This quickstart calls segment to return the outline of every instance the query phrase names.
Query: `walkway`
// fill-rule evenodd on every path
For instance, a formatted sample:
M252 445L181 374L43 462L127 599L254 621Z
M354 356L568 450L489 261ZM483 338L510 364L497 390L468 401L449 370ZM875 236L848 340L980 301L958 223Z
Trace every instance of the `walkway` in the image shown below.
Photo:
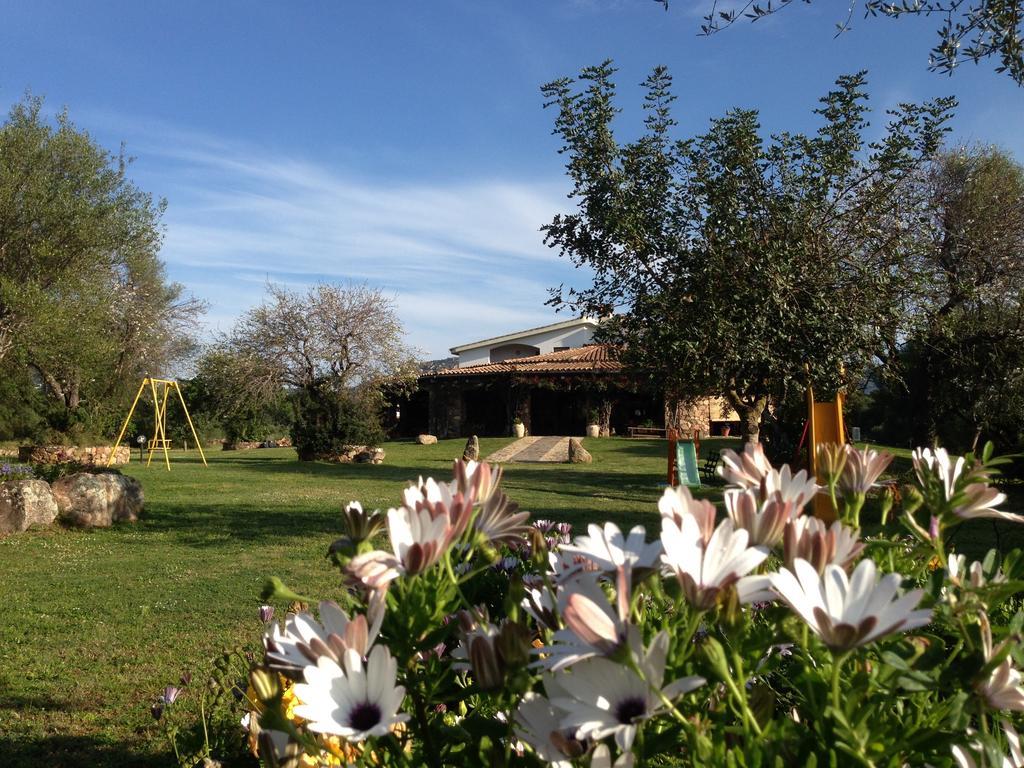
M520 439L486 457L485 461L492 463L523 462L542 462L563 463L568 461L569 437L549 436L542 437L530 436Z

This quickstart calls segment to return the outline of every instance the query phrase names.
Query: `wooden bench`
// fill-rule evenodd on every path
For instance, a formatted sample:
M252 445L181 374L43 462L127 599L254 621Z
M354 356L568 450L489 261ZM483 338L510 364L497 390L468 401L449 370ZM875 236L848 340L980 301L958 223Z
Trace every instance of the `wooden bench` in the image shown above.
M630 426L628 429L630 438L644 438L651 437L664 438L667 436L665 428L653 427L644 427Z

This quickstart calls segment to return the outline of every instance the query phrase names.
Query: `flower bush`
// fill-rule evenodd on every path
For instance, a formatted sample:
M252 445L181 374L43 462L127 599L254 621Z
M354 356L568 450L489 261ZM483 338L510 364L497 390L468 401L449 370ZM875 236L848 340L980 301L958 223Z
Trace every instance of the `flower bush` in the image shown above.
M0 483L35 478L32 466L23 464L13 464L8 462L0 463Z
M422 479L405 490L400 507L369 513L354 502L345 512L346 533L329 550L346 583L334 600L315 603L274 580L268 593L293 605L281 624L265 607L264 656L250 671L248 732L254 753L268 766L370 765L741 766L1022 766L1018 731L1024 706L1021 593L1024 564L1018 551L970 563L952 550L951 535L965 520L988 517L1024 523L1024 518L997 510L1005 498L989 483L999 464L988 447L981 456L952 457L940 449L914 452L915 483L901 490L877 486L891 456L841 445L825 449L826 484L820 489L805 472L773 468L757 445L724 453L725 517L683 487L666 489L658 505L657 536L638 526L625 533L609 522L573 539L568 526L529 519L500 489L501 472L482 463L456 462L451 483ZM880 513L880 533L864 538L858 526L863 510ZM832 522L807 515L818 492L829 498ZM388 546L377 550L374 535L386 528Z

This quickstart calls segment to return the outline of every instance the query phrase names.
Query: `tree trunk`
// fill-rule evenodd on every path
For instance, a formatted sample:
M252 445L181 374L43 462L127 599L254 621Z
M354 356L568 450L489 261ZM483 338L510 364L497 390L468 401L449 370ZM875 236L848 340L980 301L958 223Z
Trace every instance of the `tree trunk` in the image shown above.
M69 381L65 391L64 399L66 408L70 411L76 410L80 404L80 388L78 379L76 377Z
M766 396L755 397L752 402L742 398L741 398L735 390L726 393L726 399L740 417L740 433L745 443L759 443L761 417L767 405L768 400Z
M599 414L600 437L610 437L610 422L613 406L613 401L604 398L600 403Z
M686 405L685 400L677 395L666 392L664 399L664 422L667 430L674 430L677 434L682 435L685 428L684 420L685 422Z

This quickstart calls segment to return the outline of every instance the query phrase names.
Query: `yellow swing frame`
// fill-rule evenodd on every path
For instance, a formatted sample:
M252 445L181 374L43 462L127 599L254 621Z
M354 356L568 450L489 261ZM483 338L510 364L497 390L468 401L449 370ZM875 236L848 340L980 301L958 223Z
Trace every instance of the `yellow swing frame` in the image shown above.
M148 442L146 467L150 466L154 454L158 449L163 451L166 467L170 471L169 449L170 441L166 432L167 407L172 389L177 394L204 466L208 466L200 441L187 408L181 389L176 381L146 377L142 381L107 462L109 467L129 425L135 410L144 392L148 386L153 398L154 408L154 436Z

